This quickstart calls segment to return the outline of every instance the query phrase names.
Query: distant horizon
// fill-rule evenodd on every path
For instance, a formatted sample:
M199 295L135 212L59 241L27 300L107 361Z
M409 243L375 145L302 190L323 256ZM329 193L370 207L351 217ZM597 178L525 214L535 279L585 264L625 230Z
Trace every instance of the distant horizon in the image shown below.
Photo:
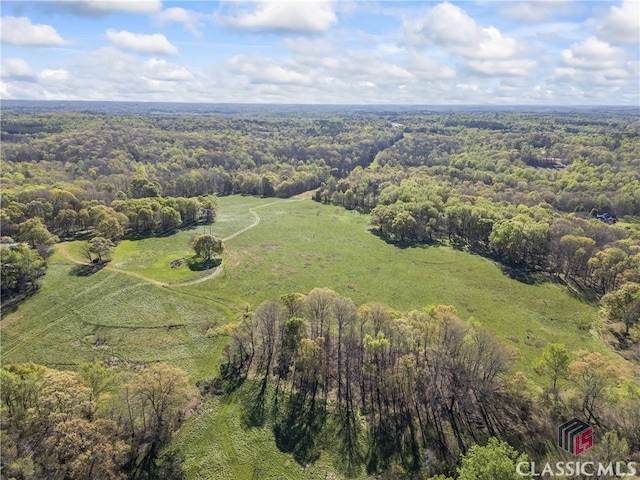
M264 102L231 102L195 101L137 100L89 100L85 99L71 100L39 99L12 99L0 98L0 105L5 102L16 103L62 103L66 104L81 103L98 104L102 103L119 104L142 104L181 105L246 106L279 106L294 107L298 106L307 107L375 107L381 108L398 107L411 109L428 107L443 108L477 108L510 109L523 108L546 109L558 108L563 109L603 109L610 108L630 110L636 109L640 111L640 105L614 104L501 104L470 104L449 104L389 103L286 103Z
M3 0L0 33L2 45L0 97L6 100L160 102L236 104L355 105L460 105L637 106L640 102L640 3L636 0L557 0L483 1L431 0L366 2L334 0L276 0L212 1L139 0L134 2L86 0L51 0L30 2Z

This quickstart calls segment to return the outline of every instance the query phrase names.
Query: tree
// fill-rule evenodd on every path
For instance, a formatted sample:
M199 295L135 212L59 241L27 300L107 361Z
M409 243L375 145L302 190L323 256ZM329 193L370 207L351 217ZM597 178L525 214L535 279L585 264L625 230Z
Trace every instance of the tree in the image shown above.
M37 218L31 218L18 225L18 238L20 241L28 243L33 249L40 245L49 245L56 242L57 238L49 232L46 226Z
M49 417L55 424L62 419L74 417L89 418L93 415L93 404L91 399L92 391L90 387L86 386L81 377L76 372L47 369L42 379L39 383L36 404L36 411L39 416L45 418Z
M93 394L93 399L97 398L103 393L111 389L115 385L116 379L116 375L113 370L109 369L103 362L93 362L91 363L81 363L78 368L78 373L87 385L91 387Z
M601 300L601 304L605 316L611 322L620 322L624 324L626 334L628 334L631 327L637 323L640 319L640 283L629 282L624 284L617 290L607 294Z
M67 235L76 227L77 223L77 214L74 210L70 209L62 209L57 215L54 220L54 223L57 227L63 234Z
M416 220L408 211L401 210L396 213L391 225L393 235L401 240L401 241L413 239L416 226Z
M82 250L83 254L89 258L90 262L93 261L91 255L92 254L97 254L99 262L106 262L110 260L110 256L114 247L113 241L103 237L95 237L88 242L88 248L83 247Z
M582 396L582 409L589 422L593 420L599 425L599 415L602 404L607 397L611 388L615 385L620 375L620 371L614 364L601 354L584 350L581 350L575 353L576 360L569 365L570 375L575 384L579 394Z
M0 248L0 256L2 259L2 266L0 279L2 296L14 294L37 288L39 278L45 274L47 263L37 251L21 246L3 247Z
M7 408L10 416L15 417L20 417L29 409L35 406L38 395L39 384L43 377L46 371L45 367L31 363L24 364L10 364L3 367L0 371L0 397Z
M597 252L593 257L589 259L588 264L592 269L592 275L596 288L602 293L608 293L615 290L621 282L621 275L629 266L629 257L624 251L618 248L607 248Z
M217 207L216 197L212 195L208 195L200 198L200 205L203 216L204 223L211 223L214 221Z
M300 293L292 292L281 296L280 299L285 306L287 307L288 311L288 317L291 318L299 315L303 304L304 299L304 295Z
M523 255L522 246L524 238L524 225L521 221L510 219L498 220L493 226L489 239L490 245L494 250L505 262L513 264L521 263L523 259Z
M131 390L139 399L143 408L148 408L152 415L148 420L154 427L161 429L176 424L182 417L194 392L189 383L187 375L183 370L162 363L158 363L142 371L130 386Z
M547 376L551 379L553 391L557 396L557 382L559 379L566 378L568 374L568 369L570 362L570 356L564 344L550 343L545 346L540 359L536 365L535 369L542 374Z
M107 239L114 240L121 238L124 234L124 230L122 226L118 220L112 215L106 215L99 222L96 226L95 229L99 236Z
M129 447L122 439L122 431L114 421L103 419L99 419L93 422L79 417L56 424L51 435L44 440L44 466L48 473L47 478L71 479L92 478L110 480L120 480L125 478L123 468L128 459Z
M141 371L124 389L125 401L130 415L128 427L144 450L141 454L141 459L136 468L147 473L148 478L157 478L154 474L157 467L156 460L163 446L167 444L174 430L178 427L195 396L195 392L189 383L186 372L178 368L162 363L158 363Z
M176 228L182 223L182 219L179 212L175 209L171 207L165 206L160 209L159 216L159 222L162 229L167 231L172 230Z
M193 247L197 255L207 261L211 260L214 256L223 252L224 248L222 241L214 236L207 234L202 234L195 236L191 243L192 249Z
M519 452L505 442L500 441L496 438L492 436L486 446L482 446L476 445L470 448L462 458L461 466L458 470L458 480L513 480L517 478L530 478L528 466L524 463L528 461L527 455ZM516 469L520 463L520 472L528 474L526 475L520 475Z

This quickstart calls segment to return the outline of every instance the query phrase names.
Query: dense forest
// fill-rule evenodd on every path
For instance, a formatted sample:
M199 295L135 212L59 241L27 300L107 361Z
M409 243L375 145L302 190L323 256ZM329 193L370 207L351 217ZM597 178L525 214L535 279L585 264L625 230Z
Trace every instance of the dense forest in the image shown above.
M85 239L88 262L101 263L118 241L164 235L173 230L217 219L217 196L240 194L285 198L311 191L315 201L368 213L371 232L400 247L441 244L483 255L500 264L506 273L523 282L555 281L601 309L603 341L636 366L640 361L640 122L634 109L535 110L321 109L244 109L193 114L154 106L124 111L111 105L75 111L12 107L3 113L1 139L2 310L37 292L53 245L60 240ZM338 449L344 474L393 472L425 478L438 474L465 478L487 458L473 446L487 444L488 455L506 456L510 467L517 458L546 458L555 426L571 414L590 422L606 440L607 455L636 460L640 454L640 391L637 380L597 352L568 352L563 344L549 344L541 351L536 370L546 383L541 392L513 367L513 353L488 331L460 319L453 306L433 306L404 313L378 303L359 305L325 287L305 293L292 293L249 309L235 322L212 329L208 335L229 338L220 367L221 376L200 382L200 395L189 385L185 373L167 365L116 373L102 364L82 364L77 372L59 371L32 364L4 366L2 372L3 464L13 465L15 478L179 478L179 461L166 446L185 415L195 410L201 395L229 395L243 385L247 425L272 424L277 445L302 464L314 461L324 447ZM77 434L88 440L81 457L66 452ZM212 240L213 250L221 251L222 243Z

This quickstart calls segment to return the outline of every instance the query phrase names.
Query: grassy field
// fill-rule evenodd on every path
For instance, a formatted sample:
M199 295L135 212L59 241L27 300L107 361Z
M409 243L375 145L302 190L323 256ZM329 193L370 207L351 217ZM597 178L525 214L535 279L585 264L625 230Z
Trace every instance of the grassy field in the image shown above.
M208 328L233 320L244 306L255 307L265 299L275 299L287 292L306 292L316 287L329 287L359 303L381 302L403 311L435 304L454 304L462 318L485 325L518 352L517 366L535 379L531 366L547 342L564 342L571 350L584 349L606 352L606 348L581 326L597 318L595 308L571 296L564 288L548 283L530 285L508 278L496 264L479 256L442 246L400 248L390 245L367 230L368 216L313 202L308 199L279 200L234 196L219 198L219 215L210 232L226 239L223 268L216 277L197 284L179 285L212 273L190 271L187 266L171 269L170 261L192 255L188 240L208 226L185 230L166 237L120 242L109 267L90 275L59 252L52 257L42 290L2 321L2 363L32 361L60 368L73 368L83 360L106 359L128 366L163 361L186 369L193 381L215 375L223 341L205 336ZM205 402L202 414L189 419L175 440L185 456L185 467L189 479L261 478L324 478L333 470L329 453L305 471L287 454L278 450L268 427L248 430L241 425L237 403L216 399ZM63 244L65 254L82 261L77 241Z

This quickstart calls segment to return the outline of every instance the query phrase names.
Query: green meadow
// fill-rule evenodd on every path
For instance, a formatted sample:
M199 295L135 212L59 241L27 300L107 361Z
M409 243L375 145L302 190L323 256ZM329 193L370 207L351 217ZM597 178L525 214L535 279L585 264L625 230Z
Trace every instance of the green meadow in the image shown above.
M225 340L206 336L211 327L233 321L245 307L254 308L261 302L291 292L307 292L316 287L329 287L359 303L382 302L402 312L438 304L454 305L462 318L490 329L515 351L517 368L526 372L533 381L538 381L531 367L547 342L563 342L572 350L583 349L606 352L606 348L584 327L597 318L596 308L571 295L566 289L551 283L526 284L510 278L495 263L476 255L444 246L398 247L387 243L368 231L368 216L304 199L277 200L252 197L232 196L219 198L219 216L210 229L212 234L226 239L223 266L210 278L212 271L192 272L186 265L171 269L170 261L193 255L188 243L195 234L209 231L209 226L182 230L166 237L120 242L108 267L91 274L67 257L82 261L79 242L67 242L51 258L41 291L2 319L2 363L31 361L59 368L73 368L81 362L106 359L113 364L130 367L163 361L185 369L193 381L214 376ZM279 478L325 478L332 469L331 452L304 471L288 454L278 451L268 426L247 430L241 423L238 402L216 398L205 401L200 414L189 418L174 442L182 452L188 479Z

